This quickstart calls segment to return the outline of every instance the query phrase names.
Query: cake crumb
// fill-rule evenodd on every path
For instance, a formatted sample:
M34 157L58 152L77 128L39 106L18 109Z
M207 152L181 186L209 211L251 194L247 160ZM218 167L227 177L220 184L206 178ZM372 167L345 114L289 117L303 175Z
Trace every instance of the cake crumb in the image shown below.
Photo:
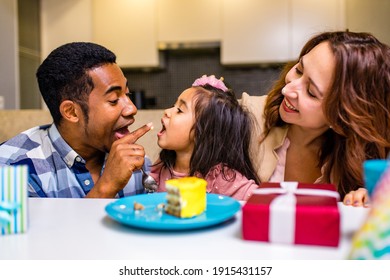
M161 203L157 205L156 208L158 210L163 210L165 207L165 203Z
M134 202L134 210L137 210L135 211L140 210L144 210L145 209L144 205L140 204L142 203Z

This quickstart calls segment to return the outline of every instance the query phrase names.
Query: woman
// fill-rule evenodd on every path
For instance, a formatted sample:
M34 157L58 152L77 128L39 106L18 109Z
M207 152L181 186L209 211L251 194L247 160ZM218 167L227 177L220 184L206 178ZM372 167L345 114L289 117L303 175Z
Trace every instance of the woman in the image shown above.
M345 205L368 205L368 197L363 185L362 164L364 160L378 158L385 159L390 150L390 50L388 46L380 42L371 34L349 32L323 32L309 40L303 48L297 61L286 66L278 80L268 95L263 97L252 97L244 93L241 104L254 113L260 128L253 135L251 150L254 164L261 181L293 181L323 183L332 183L336 185Z

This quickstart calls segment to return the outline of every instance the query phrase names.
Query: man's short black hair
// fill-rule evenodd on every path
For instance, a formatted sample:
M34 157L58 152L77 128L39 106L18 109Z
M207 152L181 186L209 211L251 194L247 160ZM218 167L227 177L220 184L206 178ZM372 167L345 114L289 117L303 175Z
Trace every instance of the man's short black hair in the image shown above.
M89 75L88 71L102 65L116 63L116 57L114 53L102 46L94 43L86 42L73 42L61 46L51 52L39 67L36 74L40 91L43 98L53 118L55 124L59 124L62 117L59 108L62 101L67 100L72 100L80 105L86 118L88 115L88 97L94 86L92 79Z

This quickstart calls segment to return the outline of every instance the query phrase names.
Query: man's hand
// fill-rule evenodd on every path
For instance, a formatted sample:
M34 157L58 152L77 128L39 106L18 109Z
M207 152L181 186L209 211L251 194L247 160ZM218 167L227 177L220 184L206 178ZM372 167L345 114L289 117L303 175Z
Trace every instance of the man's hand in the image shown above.
M117 140L113 143L106 161L104 172L95 185L88 194L87 197L104 198L113 198L121 190L126 186L132 175L134 170L138 170L143 166L145 153L144 148L136 143L137 140L150 130L152 129L152 123L149 123L128 134L122 138Z

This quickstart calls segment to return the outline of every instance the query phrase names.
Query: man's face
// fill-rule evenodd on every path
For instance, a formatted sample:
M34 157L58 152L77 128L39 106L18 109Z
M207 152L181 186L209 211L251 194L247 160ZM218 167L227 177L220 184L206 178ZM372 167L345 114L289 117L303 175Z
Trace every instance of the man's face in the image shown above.
M129 133L128 128L134 121L134 116L137 112L137 109L130 99L129 90L127 85L127 81L117 64L106 64L89 71L89 75L93 78L94 88L90 94L88 103L89 109L89 118L88 123L84 123L84 143L89 146L100 151L109 152L111 146L114 141L121 138L125 135Z

